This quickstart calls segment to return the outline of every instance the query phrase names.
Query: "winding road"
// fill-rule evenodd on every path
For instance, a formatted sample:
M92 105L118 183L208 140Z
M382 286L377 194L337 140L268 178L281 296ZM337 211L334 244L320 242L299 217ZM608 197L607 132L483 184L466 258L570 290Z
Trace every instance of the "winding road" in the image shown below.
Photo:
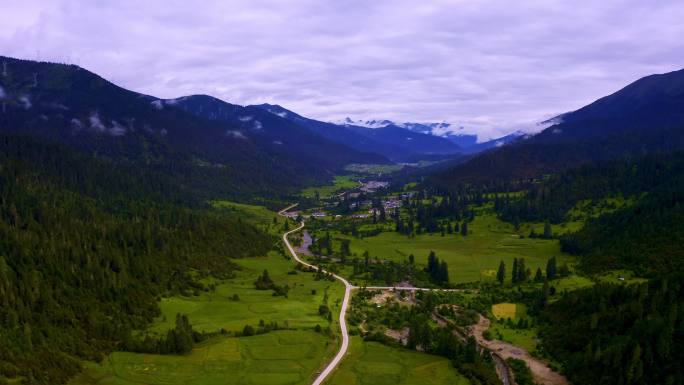
M303 220L298 227L283 234L283 242L296 262L302 265L331 275L345 285L345 293L339 316L339 321L342 338L342 343L338 352L333 359L315 379L312 385L321 385L341 362L347 352L349 345L349 336L346 316L352 289L359 289L343 277L313 265L301 259L289 241L288 236L303 229L305 225ZM489 326L488 320L480 315L481 318L473 333L479 345L489 350L494 358L498 374L504 385L514 383L511 378L510 371L502 356L509 356L507 351L499 346L490 346L493 341L486 341L482 336L484 329L478 330L477 326ZM541 384L564 385L568 384L567 380L551 370L538 360L532 359L532 363L537 365L531 365L530 358L526 356L515 358L522 358L530 365L536 380L541 380ZM370 286L365 288L371 290L438 291L462 291L459 289L440 289L394 286ZM287 211L299 205L293 204L280 211L279 215L284 216ZM539 376L539 371L545 372L543 376ZM515 353L519 353L516 348ZM515 346L507 344L514 348Z
M344 357L348 349L349 343L349 335L346 320L346 314L351 294L351 290L354 288L345 278L333 273L334 278L342 282L345 286L345 293L339 316L339 322L341 330L342 342L340 349L333 359L318 376L311 385L320 385L332 372L339 364ZM293 247L288 240L288 236L293 233L301 230L306 224L302 221L299 227L289 231L283 235L283 241L293 258L299 263L305 266L318 270L319 268L306 262L299 258ZM294 204L280 211L279 214L284 216L284 213L298 204ZM323 272L330 273L323 269L320 269Z

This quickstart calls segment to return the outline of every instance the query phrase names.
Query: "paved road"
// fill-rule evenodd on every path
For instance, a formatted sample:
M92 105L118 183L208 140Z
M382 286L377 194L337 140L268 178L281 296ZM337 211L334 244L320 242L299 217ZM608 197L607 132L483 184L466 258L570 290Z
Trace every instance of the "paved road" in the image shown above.
M340 363L344 357L348 349L349 343L349 337L346 319L346 314L350 300L351 290L360 288L361 287L351 285L346 279L336 274L331 273L334 278L342 282L345 286L345 293L339 317L339 321L342 335L342 344L339 351L333 359L318 376L311 385L321 385ZM306 224L302 221L298 227L283 234L283 242L296 262L305 266L318 270L319 268L300 259L295 250L288 240L288 236L303 229ZM371 290L394 290L417 291L463 291L460 289L436 289L411 287L373 286L364 288ZM284 216L287 211L298 205L294 204L280 211L279 215ZM503 381L505 385L510 384L507 369ZM507 368L502 359L500 364ZM319 269L323 272L330 273L324 269Z
M351 291L353 287L346 279L336 274L332 274L334 278L342 282L345 286L345 293L339 316L339 322L341 330L342 339L342 343L338 352L331 362L324 369L311 385L320 385L332 372L339 364L344 357L348 349L349 343L349 337L346 320L346 314L349 303ZM315 269L319 268L301 260L288 240L289 235L304 228L305 223L303 221L298 228L286 232L283 236L283 241L293 258L299 263L303 265ZM292 205L278 213L281 215L296 205ZM329 273L323 269L319 269L323 272Z

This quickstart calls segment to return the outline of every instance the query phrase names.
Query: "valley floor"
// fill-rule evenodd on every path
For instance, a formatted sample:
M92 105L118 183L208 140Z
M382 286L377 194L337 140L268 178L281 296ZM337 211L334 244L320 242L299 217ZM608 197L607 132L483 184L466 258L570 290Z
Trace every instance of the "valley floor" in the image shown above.
M339 313L339 305L345 288L336 281L316 280L312 274L294 270L295 263L272 251L267 257L236 260L242 268L235 278L221 281L205 280L207 286L214 285L215 289L189 296L177 296L161 299L162 316L145 332L162 335L174 326L175 314L187 314L195 330L213 332L222 329L229 333L241 331L245 325L257 327L262 320L266 323L277 322L281 327L285 325L294 330L279 330L255 336L239 337L220 335L197 345L189 355L164 355L115 352L104 359L102 363L84 362L84 371L71 381L68 385L111 385L242 384L309 385L337 351L339 343L339 328L334 315ZM359 337L353 337L349 354L326 384L394 384L401 385L424 384L436 385L457 384L465 385L470 383L456 371L448 360L435 356L364 341ZM265 268L276 284L290 286L288 297L273 296L271 290L256 290L253 283ZM219 206L241 211L247 210L264 225L270 217L269 212L250 207L223 203ZM333 314L332 323L319 314L319 306L327 300ZM324 332L315 332L316 325L320 325ZM325 330L329 327L333 336L326 335ZM232 300L236 294L239 300Z
M466 385L471 383L460 374L446 358L408 350L394 348L375 342L365 342L359 337L352 337L351 347L347 356L328 382L328 385Z

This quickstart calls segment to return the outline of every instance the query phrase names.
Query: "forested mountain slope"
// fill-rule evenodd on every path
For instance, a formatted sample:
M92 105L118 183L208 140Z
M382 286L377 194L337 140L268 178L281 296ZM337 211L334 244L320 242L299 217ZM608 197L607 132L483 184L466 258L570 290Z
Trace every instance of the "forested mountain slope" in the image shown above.
M684 148L684 70L645 77L615 93L574 112L567 113L559 117L560 123L553 125L534 137L483 154L457 167L434 176L431 183L444 187L462 183L539 177L544 174L575 167L587 162L606 160L630 156L637 156L656 151L671 151Z
M504 194L496 199L495 207L501 218L515 224L523 222L549 222L558 224L572 220L570 216L571 210L582 202L595 206L610 199L618 199L629 203L614 210L608 210L595 218L589 218L584 227L576 232L561 235L561 244L564 251L582 256L580 267L589 273L622 268L634 270L641 276L657 276L684 268L684 250L681 246L684 242L684 187L684 152L661 154L653 154L634 159L619 160L590 164L549 177L541 182L526 185L527 191L521 196Z
M182 179L185 188L206 191L205 179L195 175L211 176L211 190L223 195L246 199L256 193L261 196L295 192L308 183L328 178L347 163L387 161L380 156L360 153L317 136L282 119L263 113L264 122L238 114L234 120L206 119L179 108L180 99L162 100L123 89L77 66L37 62L0 57L3 67L0 77L0 132L22 134L59 141L83 152L120 161L128 161L164 169ZM286 151L286 146L295 146L297 151ZM239 111L245 107L232 106ZM229 104L213 99L216 103Z
M567 375L573 384L594 385L663 384L680 384L684 382L684 353L680 347L684 344L684 279L679 272L650 282L631 286L605 284L564 294L560 300L550 305L542 314L541 331L544 349L557 360L564 363Z
M381 164L390 163L385 157L381 156L377 148L357 148L328 138L320 132L313 130L300 122L296 122L254 106L242 106L230 104L207 95L192 95L173 100L173 104L192 114L208 120L230 124L251 139L258 142L270 153L285 157L295 157L298 161L315 162L318 167L324 167L333 170L337 170L350 163L372 163Z
M2 136L0 142L0 377L22 377L30 384L61 384L78 371L81 359L98 360L111 350L137 346L131 331L145 327L159 313L158 301L161 294L203 290L196 278L207 275L228 276L237 266L229 259L262 255L271 248L272 238L249 225L217 213L174 205L176 197L162 179L147 179L144 173L130 175L129 170L107 160L77 153L63 145L48 144L33 138Z

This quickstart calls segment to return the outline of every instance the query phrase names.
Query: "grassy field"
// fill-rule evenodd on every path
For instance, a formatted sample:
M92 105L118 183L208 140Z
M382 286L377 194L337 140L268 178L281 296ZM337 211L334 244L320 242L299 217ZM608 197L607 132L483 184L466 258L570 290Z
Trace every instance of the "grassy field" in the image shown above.
M525 305L520 303L500 303L492 305L491 311L495 318L492 323L489 330L493 338L510 343L523 348L530 352L535 351L538 341L536 328L518 329L507 323L508 318L515 324L522 319L530 319L527 314L527 310Z
M359 337L352 337L349 354L332 376L326 385L453 385L468 385L469 381L458 373L447 359L419 352L389 347L375 342L365 342Z
M625 284L638 284L648 282L648 279L635 276L633 272L626 270L612 270L614 271L609 271L595 277L597 281L602 283Z
M558 293L562 292L566 290L571 291L588 287L593 286L595 282L588 278L583 276L573 275L571 276L550 281L549 284L555 288Z
M215 291L201 292L196 296L163 298L160 305L162 314L146 332L154 334L163 334L174 325L176 313L187 314L195 330L213 332L223 329L230 331L240 331L248 324L256 328L262 319L265 323L277 322L280 327L287 326L296 330L280 330L261 335L240 338L225 336L215 337L195 347L191 353L186 356L142 354L116 352L107 357L102 364L85 363L86 370L69 385L95 384L99 385L186 384L309 384L317 371L336 353L340 340L312 331L316 325L329 326L337 335L339 327L335 316L332 323L319 315L318 309L327 293L329 305L334 315L338 313L344 288L339 282L315 281L313 274L300 272L293 274L295 263L272 251L267 257L234 260L242 267L235 278L220 281L207 278L203 283L215 285ZM235 211L244 221L268 227L271 233L280 233L283 220L278 217L278 225L272 223L277 214L262 207L221 201L212 203L219 210ZM288 298L273 295L271 290L256 290L253 283L265 268L276 285L289 285ZM231 299L236 293L240 300Z
M377 236L361 239L351 238L351 251L360 257L367 249L371 256L386 260L405 261L411 253L415 256L417 263L425 264L430 251L435 251L437 257L448 262L450 279L452 283L495 280L499 262L503 259L507 268L507 276L509 280L514 258L525 258L526 266L534 272L539 266L544 270L549 257L556 256L559 266L566 262L570 263L574 262L574 257L561 253L559 242L555 240L532 239L525 237L521 238L512 225L501 221L492 214L477 215L469 226L470 234L465 237L458 235L447 235L443 237L438 234L430 235L424 234L409 238L394 232L384 232ZM335 237L346 238L338 233Z
M535 351L538 344L537 330L533 328L527 329L517 329L508 327L505 323L493 322L489 328L492 338L502 341L507 342L520 347L530 352Z
M71 381L69 385L138 385L147 384L181 385L255 384L285 385L296 384L309 385L321 364L321 359L328 355L329 340L321 334L310 331L278 331L262 335L238 338L218 337L204 343L185 356L166 356L117 352L111 355L101 364L89 363L82 374Z
M218 200L216 201L212 201L212 206L217 209L233 213L237 215L251 223L262 224L266 224L271 223L274 217L278 217L278 214L262 206L244 204L222 200Z
M101 364L88 363L86 372L72 381L69 385L191 384L309 384L313 374L333 356L338 347L338 341L311 330L316 324L338 330L337 322L330 323L317 313L326 289L329 297L328 303L336 315L343 292L343 286L336 282L314 280L313 275L307 273L289 274L295 263L272 252L268 257L238 260L243 269L236 278L217 283L216 291L190 297L163 298L161 305L163 314L148 331L155 333L163 333L173 326L176 313L187 314L194 328L200 331L216 331L222 328L231 331L239 331L247 324L256 327L262 319L267 323L274 321L300 330L277 331L253 337L216 337L198 346L187 356L139 354L115 352ZM264 269L268 269L271 277L278 285L288 284L291 288L287 298L272 296L272 291L254 290L253 282ZM228 299L238 293L239 302Z
M354 175L346 175L344 176L336 176L333 181L332 185L319 186L315 187L310 187L301 191L300 195L302 196L311 198L315 196L317 192L321 198L325 198L330 196L342 190L352 189L359 186L357 179Z
M274 212L262 206L244 204L221 200L211 202L212 206L217 210L224 212L239 218L260 228L274 235L278 235L282 233L282 226L285 219Z
M222 328L231 331L239 331L247 324L255 326L263 319L266 323L274 321L282 325L287 321L290 327L301 328L313 328L317 323L325 327L329 323L318 314L318 306L323 303L324 295L327 289L330 306L342 298L344 287L337 282L325 281L315 281L312 274L300 272L294 276L287 273L293 271L294 262L273 253L267 257L245 259L237 261L244 270L239 272L237 277L217 284L215 292L203 292L200 296L163 298L161 304L163 315L150 330L156 332L163 332L173 327L176 313L187 314L195 329L202 331L216 331ZM255 290L253 284L257 277L265 268L277 285L287 285L291 288L287 298L273 296L271 290ZM240 301L234 301L229 298L236 294L240 297Z

